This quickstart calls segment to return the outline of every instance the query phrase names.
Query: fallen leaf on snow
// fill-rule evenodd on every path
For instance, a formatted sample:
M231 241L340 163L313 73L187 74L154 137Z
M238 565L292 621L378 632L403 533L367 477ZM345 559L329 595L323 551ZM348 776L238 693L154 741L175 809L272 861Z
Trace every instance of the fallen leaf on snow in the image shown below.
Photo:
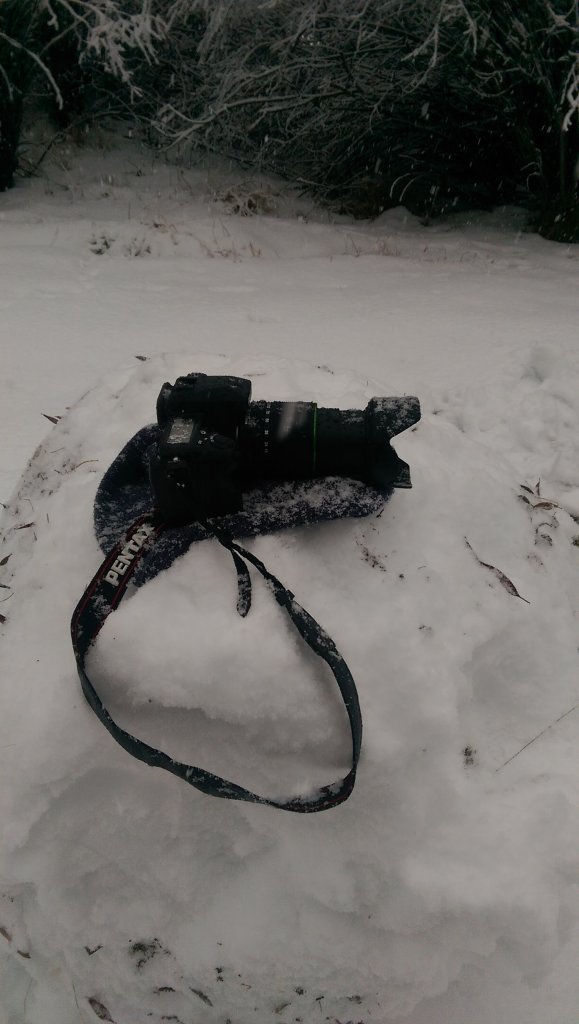
M486 568L493 573L507 592L512 595L524 601L525 603L530 604L528 600L521 596L512 582L501 570L492 565L481 560L474 550L466 537L464 537L466 545L480 565Z
M88 1000L89 1004L98 1018L102 1020L110 1022L114 1024L113 1020L107 1008L100 1001L93 997L89 997Z

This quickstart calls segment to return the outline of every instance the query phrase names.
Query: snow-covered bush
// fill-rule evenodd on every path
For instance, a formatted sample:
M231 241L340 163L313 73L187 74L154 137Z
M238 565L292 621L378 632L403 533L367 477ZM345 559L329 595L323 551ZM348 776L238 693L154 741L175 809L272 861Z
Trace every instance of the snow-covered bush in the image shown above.
M87 70L110 78L85 92L86 113L130 113L180 154L190 146L217 151L300 182L347 212L366 217L401 202L420 215L514 200L533 201L542 233L561 240L579 239L576 162L579 149L579 12L569 0L506 0L498 6L490 0L369 0L355 4L347 0L187 0L5 0L0 7L0 145L5 151L0 188L11 184L23 98L33 79L42 80L65 110L75 110Z
M173 144L191 142L239 156L304 183L354 212L366 215L402 201L420 213L436 212L460 202L469 206L532 196L555 208L562 233L576 194L575 162L579 137L579 22L576 8L563 0L532 0L523 7L509 0L498 8L488 0L416 0L402 5L396 0L368 0L362 5L343 0L238 0L183 0L171 6L173 28L193 17L203 33L200 43L187 33L185 49L173 44L172 71L154 96L144 89L153 102L155 127Z

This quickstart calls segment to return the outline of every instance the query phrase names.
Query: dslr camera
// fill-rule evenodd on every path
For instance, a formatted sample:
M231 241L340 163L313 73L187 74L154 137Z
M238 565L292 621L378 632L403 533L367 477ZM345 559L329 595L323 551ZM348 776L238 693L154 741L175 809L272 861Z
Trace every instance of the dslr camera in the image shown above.
M269 481L307 480L332 476L353 478L386 493L393 487L411 487L409 466L399 458L391 446L391 439L420 420L420 401L415 396L371 398L364 410L345 410L322 408L311 402L251 401L251 382L246 378L191 373L163 386L157 399L157 418L161 435L150 456L149 475L157 509L167 524L180 525L243 510L243 492Z

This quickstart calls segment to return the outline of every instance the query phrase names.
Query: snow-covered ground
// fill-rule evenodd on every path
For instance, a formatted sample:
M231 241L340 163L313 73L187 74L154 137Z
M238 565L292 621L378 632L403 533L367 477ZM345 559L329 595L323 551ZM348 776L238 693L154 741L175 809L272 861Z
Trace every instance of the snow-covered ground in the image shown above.
M0 750L0 1024L154 1023L351 1022L371 1024L577 1024L579 1017L579 652L579 252L523 232L523 214L513 209L426 227L399 209L370 224L325 216L296 192L219 166L184 172L129 144L119 150L56 150L42 174L0 197L0 300L3 322L0 497L4 502L3 576ZM152 418L159 384L195 369L251 376L256 397L303 398L327 405L360 406L373 394L418 394L422 422L395 443L411 467L414 489L395 493L380 516L301 529L249 543L336 639L358 682L365 730L358 784L343 808L303 818L263 808L214 801L130 759L105 733L80 696L67 630L72 608L101 558L92 530L92 497L103 470L133 431ZM203 543L122 606L103 631L91 666L127 723L195 763L266 789L273 775L295 788L339 774L348 740L323 674L304 656L267 593L256 582L254 608L244 622L234 615L234 575L224 555ZM50 431L44 415L64 418ZM42 446L17 483L35 445Z

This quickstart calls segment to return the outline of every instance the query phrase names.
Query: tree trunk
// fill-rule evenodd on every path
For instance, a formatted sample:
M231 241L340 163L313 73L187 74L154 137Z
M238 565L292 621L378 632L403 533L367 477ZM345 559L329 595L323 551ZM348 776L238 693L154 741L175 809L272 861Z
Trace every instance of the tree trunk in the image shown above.
M31 3L26 0L0 0L0 28L4 36L0 41L0 65L2 72L0 79L0 192L12 186L18 159L18 148L22 123L23 103L23 95L26 83L30 75L29 58L17 47L10 44L11 38L18 44L26 45L35 14L35 3Z
M567 130L561 130L559 136L559 163L557 188L554 182L550 200L544 204L539 225L539 231L546 238L564 243L579 243L579 119L573 118Z
M17 153L22 117L22 103L20 97L15 97L12 101L6 95L0 95L0 192L13 186L14 175L17 165Z

